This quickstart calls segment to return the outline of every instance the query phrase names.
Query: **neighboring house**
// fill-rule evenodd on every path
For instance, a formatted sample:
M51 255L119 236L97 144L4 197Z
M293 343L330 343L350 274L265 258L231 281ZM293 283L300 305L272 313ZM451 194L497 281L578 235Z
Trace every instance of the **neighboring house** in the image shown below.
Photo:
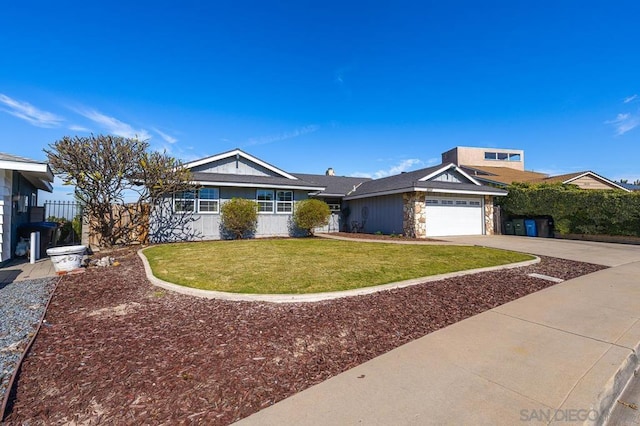
M582 189L606 189L604 190L615 189L622 190L627 192L631 192L631 190L617 182L610 180L591 171L583 171L561 175L551 176L544 178L530 180L529 183L555 183L572 184L577 186Z
M195 193L180 193L173 200L174 210L178 213L188 212L193 214L192 228L204 239L219 239L224 237L221 232L220 205L235 197L251 199L258 203L258 224L255 236L259 237L292 235L292 216L295 203L308 198L317 198L326 201L332 211L332 221L323 231L355 230L361 232L377 232L403 234L416 237L493 233L493 197L506 195L506 190L485 186L453 164L442 165L380 179L359 178L335 176L331 168L323 175L289 173L235 148L231 151L184 164L191 172L195 183L202 187Z
M626 189L627 189L630 191L640 191L640 185L627 183L625 182L615 182L618 184Z
M12 258L12 252L18 241L18 227L23 224L31 222L31 211L37 204L37 196L38 190L52 192L53 173L47 163L7 154L0 153L0 263Z
M584 171L567 174L551 176L547 174L531 171L526 171L524 165L524 151L511 149L463 147L456 147L442 154L442 161L456 164L480 182L495 186L506 186L515 182L530 183L554 183L573 184L582 189L610 189L630 191L625 187L591 171Z

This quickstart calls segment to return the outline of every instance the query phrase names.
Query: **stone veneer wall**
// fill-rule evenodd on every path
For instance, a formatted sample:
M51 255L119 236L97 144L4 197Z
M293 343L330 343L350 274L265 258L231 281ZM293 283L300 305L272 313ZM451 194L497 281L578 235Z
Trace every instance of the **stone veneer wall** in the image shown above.
M493 196L485 195L484 198L484 210L485 232L486 235L494 235L494 209Z
M410 192L412 193L403 193L403 232L405 236L415 238L426 238L426 193Z

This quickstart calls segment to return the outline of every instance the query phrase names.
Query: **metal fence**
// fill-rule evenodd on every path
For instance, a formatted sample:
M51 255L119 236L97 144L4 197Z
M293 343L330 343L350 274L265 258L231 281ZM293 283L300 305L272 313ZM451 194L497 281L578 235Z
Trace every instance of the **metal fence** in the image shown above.
M81 242L82 226L82 208L79 203L72 201L46 201L44 204L44 216L46 221L55 222L59 222L59 235L57 239L57 245L74 244L78 244Z

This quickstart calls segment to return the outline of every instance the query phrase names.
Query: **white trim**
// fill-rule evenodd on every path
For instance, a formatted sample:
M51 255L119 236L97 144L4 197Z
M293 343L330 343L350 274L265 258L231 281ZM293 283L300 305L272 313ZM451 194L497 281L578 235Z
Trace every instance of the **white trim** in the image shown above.
M48 164L44 163L35 163L14 161L4 160L0 160L0 169L5 169L9 170L34 172L45 173L48 177L49 175L53 181L53 174L50 169Z
M476 195L506 196L507 194L501 192L485 191L459 190L451 189L429 188L423 188L411 187L400 189L383 191L374 193L370 193L358 195L344 197L345 200L351 200L381 196L388 195L399 194L409 192L421 192L446 193Z
M472 183L481 187L481 183L465 172L459 167L452 163L449 164L435 171L430 174L419 179L418 181L427 181L448 170L453 168L456 171L461 174L465 177Z
M184 164L183 167L189 169L202 165L238 155L273 172L288 179L295 180L299 180L298 178L249 154L246 153L239 149L234 149L234 150L224 153L205 158Z
M427 192L442 193L466 194L471 195L483 195L502 196L506 196L507 194L497 192L485 191L458 190L450 189L428 189Z
M256 188L265 188L299 190L322 190L325 188L323 187L295 186L291 185L266 184L252 183L228 182L207 181L192 181L193 184L206 186L229 187Z
M610 180L595 173L590 171L588 171L579 175L566 180L561 183L565 184L569 184L573 181L581 178L585 176L589 175L595 179L603 181L627 192L631 192L632 191L622 186L615 183L614 181L610 181Z

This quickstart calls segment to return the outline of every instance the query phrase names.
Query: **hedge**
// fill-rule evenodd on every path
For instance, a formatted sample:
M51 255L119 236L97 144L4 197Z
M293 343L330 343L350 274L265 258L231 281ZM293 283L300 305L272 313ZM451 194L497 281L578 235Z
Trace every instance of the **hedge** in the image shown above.
M519 183L508 186L508 195L504 197L498 197L497 203L505 214L511 216L539 216L548 215L554 218L556 232L563 234L578 234L640 236L640 192L627 193L621 190L583 190L574 185L552 184L533 185Z

